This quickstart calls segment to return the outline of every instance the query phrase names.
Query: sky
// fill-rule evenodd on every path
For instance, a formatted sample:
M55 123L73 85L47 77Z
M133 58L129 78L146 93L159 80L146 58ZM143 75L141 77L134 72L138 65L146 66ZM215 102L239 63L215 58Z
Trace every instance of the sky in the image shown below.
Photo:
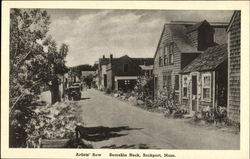
M93 65L95 61L96 61L104 55L108 58L112 53L115 58L125 55L132 57L153 57L162 31L164 23L171 21L199 21L206 20L209 22L229 22L234 11L213 11L169 10L109 10L97 9L99 10L91 9L49 9L47 10L51 17L51 21L49 35L52 35L59 45L65 43L69 45L69 52L66 58L66 66L75 66L83 64L89 64Z

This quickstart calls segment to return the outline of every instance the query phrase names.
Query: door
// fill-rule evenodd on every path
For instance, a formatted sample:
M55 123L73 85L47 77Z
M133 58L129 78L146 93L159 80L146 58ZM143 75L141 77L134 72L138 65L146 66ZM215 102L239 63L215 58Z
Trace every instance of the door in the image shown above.
M190 91L191 89L191 94L190 99L191 97L190 101L192 102L190 102L191 110L190 108L191 112L199 111L198 110L198 104L197 99L198 101L197 94L197 75L193 75L195 74L191 75L191 87Z
M108 75L104 74L104 86L106 89L107 85L107 76Z
M158 86L158 77L156 75L154 78L154 98L158 97L157 96Z

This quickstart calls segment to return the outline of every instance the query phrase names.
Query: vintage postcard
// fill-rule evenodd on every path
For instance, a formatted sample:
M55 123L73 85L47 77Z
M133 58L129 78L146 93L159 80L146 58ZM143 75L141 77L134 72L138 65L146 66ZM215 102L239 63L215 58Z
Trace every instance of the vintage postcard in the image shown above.
M102 159L111 158L134 158L147 159L174 158L187 159L204 158L247 159L249 154L249 2L245 1L211 1L207 2L155 1L104 1L100 2L78 1L71 2L67 1L4 1L2 15L2 41L1 112L1 158L82 158Z

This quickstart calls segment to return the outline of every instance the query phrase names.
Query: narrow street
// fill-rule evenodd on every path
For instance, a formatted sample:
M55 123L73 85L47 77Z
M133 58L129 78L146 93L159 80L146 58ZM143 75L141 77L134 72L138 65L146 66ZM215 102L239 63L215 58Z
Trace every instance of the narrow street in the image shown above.
M189 124L185 119L166 119L162 114L149 112L114 98L96 90L91 89L83 92L82 99L77 103L82 106L79 111L79 115L88 135L85 139L86 140L90 141L94 148L126 148L131 149L135 148L166 149L239 149L240 145L240 135L227 132L225 132L207 127L202 127Z

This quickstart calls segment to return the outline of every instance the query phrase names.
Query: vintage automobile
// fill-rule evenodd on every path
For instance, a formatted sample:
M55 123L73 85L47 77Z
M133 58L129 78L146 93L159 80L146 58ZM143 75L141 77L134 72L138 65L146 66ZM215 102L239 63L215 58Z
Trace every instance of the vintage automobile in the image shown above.
M68 99L71 100L80 100L81 98L81 87L76 85L71 85L73 86L70 86L67 90Z
M76 82L71 85L72 86L79 86L81 91L82 91L82 84L80 82Z

